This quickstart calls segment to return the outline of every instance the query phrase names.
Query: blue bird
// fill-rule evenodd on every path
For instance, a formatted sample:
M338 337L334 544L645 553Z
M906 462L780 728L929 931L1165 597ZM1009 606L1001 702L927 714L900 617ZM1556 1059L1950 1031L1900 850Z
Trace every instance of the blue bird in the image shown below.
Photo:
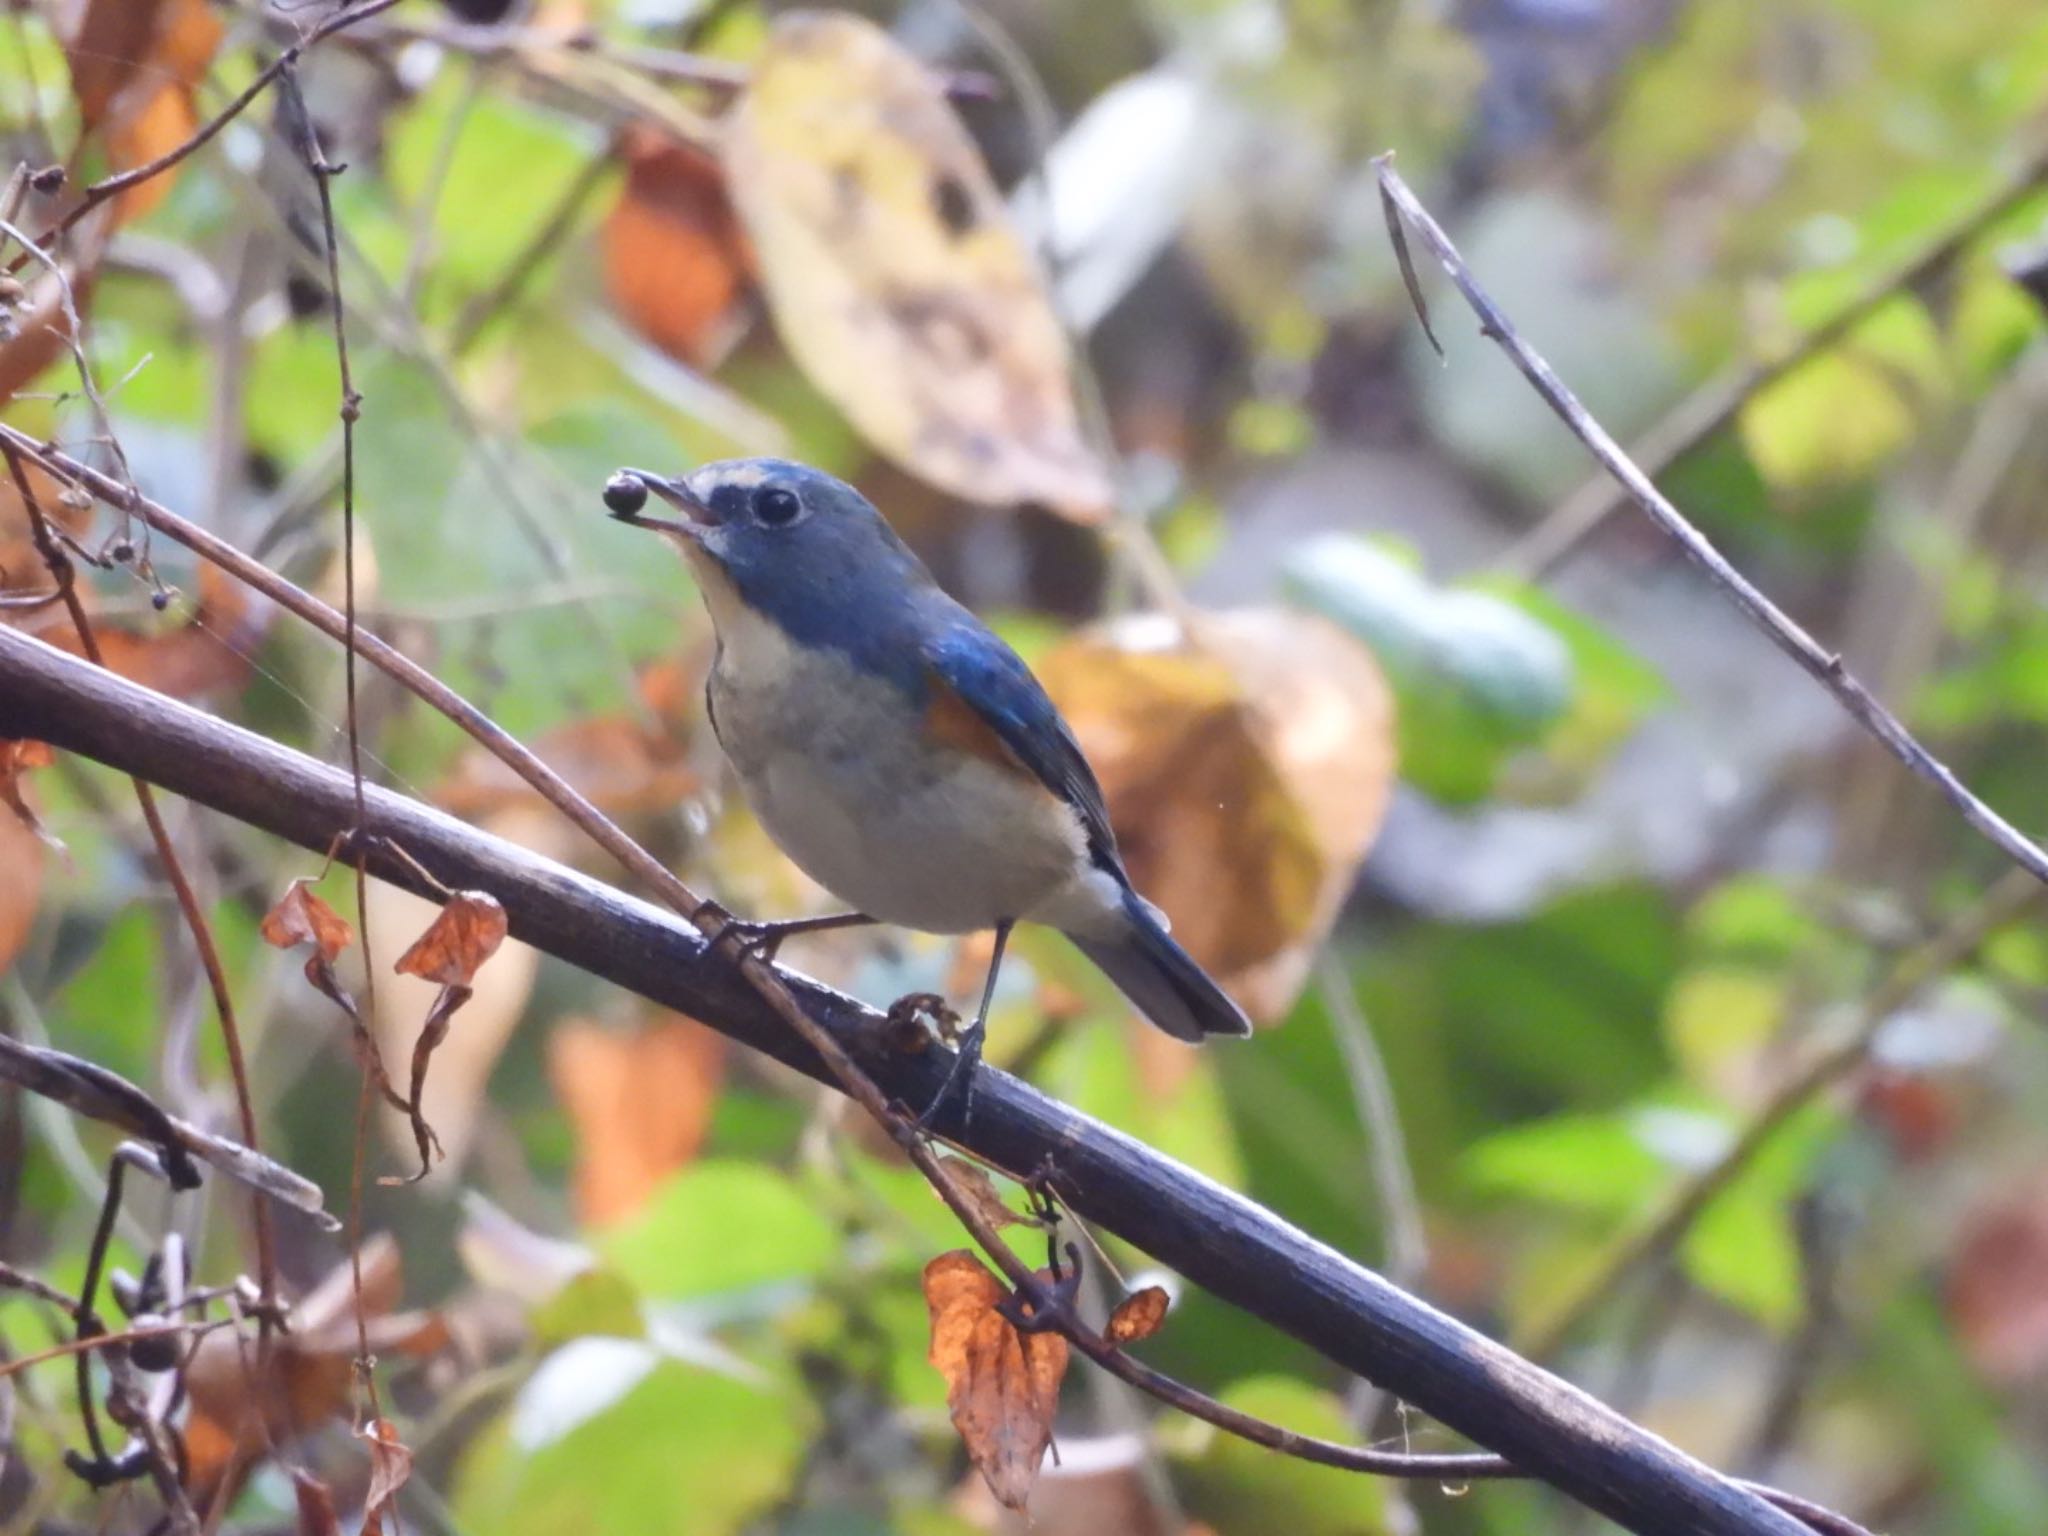
M1056 927L1083 951L1154 1025L1185 1041L1251 1033L1247 1016L1169 935L1162 914L1137 893L1121 863L1098 781L1057 709L1017 653L945 592L866 498L833 476L789 460L758 458L711 463L679 479L622 469L606 484L604 501L617 519L667 534L688 561L714 623L718 643L706 690L711 724L748 801L771 838L808 875L855 911L829 917L745 926L746 942L768 953L791 933L875 921L944 935L994 930L995 948L980 1007L948 1085L976 1059L1005 944L1019 920ZM648 492L682 513L680 521L640 515Z

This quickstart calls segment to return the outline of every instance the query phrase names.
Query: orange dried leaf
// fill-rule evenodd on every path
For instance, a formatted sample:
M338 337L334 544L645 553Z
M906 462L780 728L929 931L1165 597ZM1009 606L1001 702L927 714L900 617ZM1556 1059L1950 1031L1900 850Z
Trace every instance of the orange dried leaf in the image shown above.
M1040 503L1079 521L1100 522L1112 501L1107 475L1083 441L1071 387L1068 347L1033 258L1022 243L975 144L929 72L879 27L847 12L797 12L779 16L744 94L727 119L723 149L731 197L759 255L761 283L781 338L807 376L875 447L905 470L954 495L982 504Z
M84 126L105 131L109 158L115 171L129 171L159 159L192 136L198 125L196 92L226 31L205 0L86 0L65 43ZM167 194L179 168L172 167L124 191L117 203L117 223L147 215Z
M111 127L108 136L109 157L115 169L123 172L154 162L191 137L199 124L189 88L168 81ZM130 187L117 198L117 221L124 224L143 219L163 202L174 184L177 167L172 167Z
M399 1117L380 1117L380 1131L396 1145L416 1152L419 1142L418 1116L429 1123L445 1155L444 1166L459 1165L473 1140L492 1071L525 1011L539 962L538 953L510 937L475 975L456 1030L441 1030L454 1003L445 984L396 967L414 938L431 930L443 914L441 905L374 879L368 890L370 946L362 961L366 969L395 973L377 987L379 1005L374 1023L378 1051L399 1072L406 1061L418 1064L423 1043L432 1054L432 1068L413 1095L398 1099ZM569 853L572 833L554 813L522 809L502 811L482 820L486 830L558 859Z
M682 1015L666 1013L636 1031L624 1032L583 1021L563 1021L550 1035L547 1048L548 1074L573 1124L577 1151L575 1186L578 1211L584 1221L596 1226L618 1221L635 1214L666 1177L690 1162L702 1144L724 1075L728 1051L725 1037Z
M0 739L0 799L11 812L0 810L0 975L7 973L33 928L42 891L47 847L55 841L43 827L26 799L21 777L28 770L54 762L54 753L47 743L32 740Z
M1169 1310L1169 1296L1161 1286L1147 1286L1126 1296L1113 1311L1104 1328L1104 1340L1115 1346L1148 1339L1159 1330Z
M315 945L319 959L331 964L354 939L353 928L332 907L310 890L311 879L302 877L291 882L284 894L265 915L259 927L260 936L274 947L288 950L304 944Z
M605 220L602 236L606 289L614 308L652 343L693 368L711 368L725 353L740 332L740 304L751 283L753 256L727 194L724 175L716 156L651 129L637 127L628 131L623 148L628 170L619 200Z
M1069 1343L1055 1332L1022 1333L996 1309L1008 1294L998 1278L971 1252L958 1250L935 1257L923 1271L923 1288L931 1318L930 1360L946 1380L951 1418L971 1460L1000 1504L1022 1511L1050 1441L1060 1387L1069 1359Z
M434 1052L447 1037L452 1016L472 998L475 973L494 955L506 937L507 919L501 904L487 892L459 891L446 901L426 930L396 962L395 971L440 984L441 989L430 1006L412 1051L410 1091L403 1104L420 1158L418 1171L407 1181L384 1179L382 1183L415 1182L425 1177L442 1152L437 1136L425 1117L423 1106L428 1067Z
M443 906L423 935L396 961L395 970L449 987L468 987L483 964L495 953L507 934L507 919L503 908L496 898L483 891L458 891Z

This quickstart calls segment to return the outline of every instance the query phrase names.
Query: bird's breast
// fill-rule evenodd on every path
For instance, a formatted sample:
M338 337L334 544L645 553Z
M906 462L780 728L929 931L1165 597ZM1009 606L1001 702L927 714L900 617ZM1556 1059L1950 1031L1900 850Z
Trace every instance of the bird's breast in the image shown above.
M714 728L750 804L774 841L809 875L837 897L885 922L936 932L967 932L1035 914L1087 873L1086 842L1078 816L1035 778L990 754L985 740L949 714L934 724L929 702L859 668L838 651L797 646L773 621L749 611L721 622L719 655L708 686Z

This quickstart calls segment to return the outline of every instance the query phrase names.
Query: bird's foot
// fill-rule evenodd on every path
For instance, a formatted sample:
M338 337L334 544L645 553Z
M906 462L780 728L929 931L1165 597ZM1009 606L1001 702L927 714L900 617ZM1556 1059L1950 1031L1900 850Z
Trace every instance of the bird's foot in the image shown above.
M971 1122L973 1102L973 1080L980 1066L985 1028L982 1021L978 1020L975 1024L960 1033L954 1059L932 1101L916 1119L915 1126L921 1132L929 1132L937 1119L957 1094L961 1098L959 1124L963 1133Z

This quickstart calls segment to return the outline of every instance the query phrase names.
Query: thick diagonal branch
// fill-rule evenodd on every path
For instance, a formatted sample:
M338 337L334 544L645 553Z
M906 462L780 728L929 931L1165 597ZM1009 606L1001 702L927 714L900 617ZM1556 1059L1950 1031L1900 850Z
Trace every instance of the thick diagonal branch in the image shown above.
M1051 1161L1074 1210L1170 1264L1189 1279L1290 1334L1636 1532L1796 1534L1801 1524L1509 1350L1448 1318L1243 1198L993 1069L978 1083L971 1135L947 1119L938 1128L998 1166L1027 1173ZM0 736L40 738L139 776L308 848L322 851L356 819L350 778L289 749L93 668L14 631L0 630ZM738 972L678 918L406 798L368 790L371 828L396 839L442 883L489 890L505 904L514 935L591 973L690 1015L823 1081L830 1075ZM878 1018L856 1001L792 974L787 984L811 1017L848 1044L873 1037ZM945 1052L870 1058L875 1081L904 1102L928 1102L948 1067ZM379 854L374 872L395 884L419 890L420 873Z

